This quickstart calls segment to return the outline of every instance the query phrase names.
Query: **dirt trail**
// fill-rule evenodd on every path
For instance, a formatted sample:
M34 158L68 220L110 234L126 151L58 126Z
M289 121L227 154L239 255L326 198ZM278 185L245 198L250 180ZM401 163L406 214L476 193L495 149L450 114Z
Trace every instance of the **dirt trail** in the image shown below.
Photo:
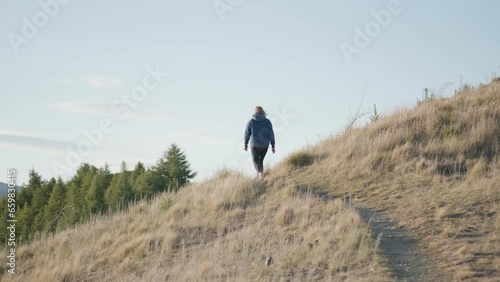
M422 282L435 281L447 281L439 271L435 268L432 259L424 256L419 249L418 241L411 238L406 230L399 228L395 222L390 220L380 211L357 206L352 204L346 204L347 207L352 208L358 212L370 229L375 239L380 239L379 248L381 253L388 261L388 267L393 274L396 281ZM333 200L333 197L325 196L321 197L326 200Z
M388 258L388 266L397 281L446 281L433 266L432 260L424 256L419 250L418 242L410 238L405 230L400 228L392 221L383 216L382 212L360 207L353 206L368 225L375 238L380 238L380 243L379 247L384 257Z

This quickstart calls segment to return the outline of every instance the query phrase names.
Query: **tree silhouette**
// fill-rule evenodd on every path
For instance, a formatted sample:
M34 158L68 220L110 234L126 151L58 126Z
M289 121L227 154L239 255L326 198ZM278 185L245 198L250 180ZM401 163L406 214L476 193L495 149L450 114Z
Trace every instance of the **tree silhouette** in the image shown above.
M196 176L196 173L191 170L189 162L187 160L185 153L181 151L178 145L172 144L169 149L165 154L164 158L166 159L166 173L169 185L168 186L170 190L177 191L181 187L188 183L192 179Z

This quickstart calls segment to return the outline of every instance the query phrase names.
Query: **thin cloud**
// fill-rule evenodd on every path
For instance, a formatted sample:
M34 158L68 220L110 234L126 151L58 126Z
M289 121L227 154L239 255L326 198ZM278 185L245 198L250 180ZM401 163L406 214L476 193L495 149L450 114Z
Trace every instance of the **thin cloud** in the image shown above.
M123 85L123 81L119 79L110 78L99 75L97 75L85 80L88 83L93 86L97 88L111 88L120 87Z
M111 117L115 118L119 118L122 113L121 110L117 110L112 107L112 103L108 102L86 101L72 101L70 102L64 102L50 105L52 107L59 110L77 113L88 114ZM144 112L136 109L129 109L129 114L128 118L136 119L140 120L163 121L172 121L173 118L161 114Z
M42 136L26 133L25 132L9 131L0 130L0 147L5 147L15 149L23 150L60 152L64 151L66 147L74 144L70 142L52 139Z
M96 88L115 88L123 86L123 81L120 79L107 77L100 75L95 75L89 78L70 78L62 79L59 83L66 85L73 85L83 83L90 85Z
M113 112L111 111L111 107L110 103L90 101L74 101L70 102L64 102L51 105L54 108L59 110L80 113L92 114L108 116L114 116Z

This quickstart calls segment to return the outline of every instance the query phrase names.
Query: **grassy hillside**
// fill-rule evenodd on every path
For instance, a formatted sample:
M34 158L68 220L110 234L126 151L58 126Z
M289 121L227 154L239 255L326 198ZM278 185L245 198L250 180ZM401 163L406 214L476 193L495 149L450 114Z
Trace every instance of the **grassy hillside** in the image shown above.
M414 108L401 110L370 125L359 129L354 129L340 136L325 140L316 146L294 154L291 158L304 167L290 175L300 185L321 193L328 193L338 197L352 199L356 204L384 210L401 226L413 232L430 256L436 258L436 264L455 281L462 280L500 281L500 83L498 79L490 84L481 86L476 89L467 88L451 98L425 101ZM288 178L289 172L278 166L273 173L274 178Z
M376 245L367 228L354 211L343 207L341 201L323 201L312 195L297 194L293 185L268 186L263 182L252 180L231 172L221 172L210 181L184 188L176 194L166 194L149 202L142 202L131 207L129 211L115 216L95 219L92 223L85 224L30 244L19 251L18 274L8 281L166 281L190 281L217 280L244 281L274 278L316 279L388 281L388 273L381 258L376 254ZM1 280L6 279L10 274L4 273Z
M325 140L317 145L292 154L278 166L272 168L264 183L248 179L234 172L222 171L207 182L182 188L177 194L164 194L151 201L134 204L129 211L110 217L96 218L92 222L34 242L18 251L18 275L11 277L4 273L1 281L90 281L197 281L210 280L249 281L290 279L296 281L315 279L338 281L390 281L391 275L367 226L356 212L343 203L349 203L385 211L386 215L419 239L423 251L447 277L446 281L500 281L500 82L495 81L475 89L465 89L452 98L424 101L412 109L403 109L372 124ZM327 193L338 200L321 201L314 193ZM1 267L5 267L5 255L0 260Z

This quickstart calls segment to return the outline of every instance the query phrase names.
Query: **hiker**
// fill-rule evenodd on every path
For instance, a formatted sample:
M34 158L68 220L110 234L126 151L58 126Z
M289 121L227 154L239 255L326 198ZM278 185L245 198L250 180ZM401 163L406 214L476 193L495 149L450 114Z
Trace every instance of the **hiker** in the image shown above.
M264 179L264 172L263 163L270 144L272 148L272 153L275 153L275 137L271 121L266 118L266 113L261 106L257 106L251 119L247 124L244 137L244 150L248 152L248 144L250 140L251 151L253 162L258 174L259 179Z

